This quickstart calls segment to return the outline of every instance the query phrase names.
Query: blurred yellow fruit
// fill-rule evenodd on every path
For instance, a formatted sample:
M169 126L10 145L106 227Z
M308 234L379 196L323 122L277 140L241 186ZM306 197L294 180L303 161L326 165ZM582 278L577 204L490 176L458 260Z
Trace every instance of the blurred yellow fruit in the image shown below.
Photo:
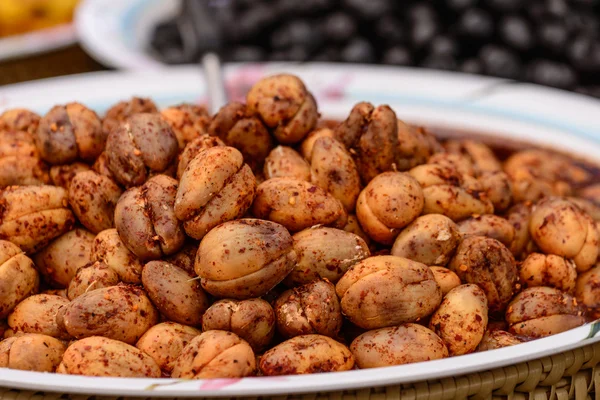
M69 22L72 18L74 10L79 0L0 0L0 36L12 35L40 29Z

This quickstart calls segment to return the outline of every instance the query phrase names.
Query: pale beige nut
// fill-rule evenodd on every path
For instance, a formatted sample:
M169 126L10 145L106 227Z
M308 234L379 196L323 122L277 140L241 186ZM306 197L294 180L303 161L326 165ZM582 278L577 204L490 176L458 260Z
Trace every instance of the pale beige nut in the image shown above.
M149 328L158 322L158 313L144 292L135 286L114 286L90 291L76 298L60 310L56 317L59 327L64 328L69 335L78 339L94 336L102 336L132 344L136 342Z
M353 369L355 362L352 353L346 346L326 336L312 334L299 336L289 339L265 352L260 361L260 370L263 375L269 376L306 374L341 371L347 371Z
M528 203L519 203L509 209L505 217L510 222L514 229L515 233L514 239L509 247L511 251L517 259L521 259L534 250L535 244L532 239L530 234L529 227L531 216L532 206Z
M298 256L294 250L292 237L282 225L269 221L254 219L241 219L225 223L210 231L201 242L196 258L195 271L201 279L202 287L212 295L223 298L245 299L262 296L284 279L294 267Z
M457 274L447 268L439 266L430 266L430 270L431 270L434 276L435 280L438 284L442 292L442 295L445 296L449 291L458 286L461 285L461 281Z
M430 157L427 161L428 164L433 164L452 169L456 170L460 175L464 175L472 177L476 177L475 169L470 159L460 154L444 152L439 152Z
M142 352L152 357L161 370L169 374L173 369L176 360L181 354L183 350L192 339L202 333L198 329L188 326L172 322L164 322L151 327L138 341L135 346Z
M423 214L443 214L455 221L459 221L477 214L490 214L494 211L493 206L480 183L477 179L470 176L461 174L454 168L448 165L432 164L423 164L412 169L408 172L423 187L424 203Z
M282 177L292 178L310 182L311 178L311 169L308 163L300 154L290 147L284 146L276 146L265 159L264 170L264 175L266 179Z
M484 143L478 141L466 139L468 140L450 140L445 143L444 146L447 151L454 154L459 154L468 159L473 167L475 175L474 176L478 177L487 173L493 173L502 171L502 165L495 155L491 148Z
M114 216L115 220L115 227L121 239L126 246L130 250L141 260L153 260L176 253L183 245L185 241L185 235L181 223L176 217L174 209L178 187L176 180L165 175L156 175L148 180L143 186L129 189L121 196L116 204Z
M398 326L369 331L359 336L352 342L350 349L356 361L356 365L361 369L382 367L407 364L444 358L448 357L448 350L442 339L429 329L421 325L410 323L406 323Z
M319 116L316 103L312 95L306 88L301 80L297 76L286 74L280 74L261 79L251 88L246 97L247 107L247 112L260 118L265 125L272 130L275 137L281 144L292 144L300 142L316 125Z
M65 346L61 341L49 336L40 334L30 333L12 337L0 342L0 368L5 368L29 371L46 372L54 372L60 363L65 351Z
M370 247L372 245L372 241L370 237L366 234L360 225L359 221L355 214L348 214L346 225L342 229L347 232L352 233L358 236L363 239L366 244Z
M531 215L529 228L532 237L536 244L546 253L553 254L573 259L577 267L578 272L584 272L594 265L598 256L598 248L599 236L597 227L594 221L577 206L568 200L560 198L545 198L536 204Z
M485 172L479 176L478 180L487 197L493 205L495 212L503 212L510 206L513 200L513 192L512 183L507 174L501 171L495 172Z
M259 170L262 167L266 157L274 146L272 138L266 127L257 116L253 116L251 112L246 105L236 102L231 102L221 108L213 118L208 128L209 134L219 138L228 145L238 149L242 154L246 163L255 171Z
M181 250L173 255L164 258L163 260L180 268L187 272L193 276L195 275L194 266L196 255L198 248L198 244L190 241L183 246Z
M104 263L100 261L94 261L79 269L71 281L68 286L67 295L68 299L72 300L90 291L117 285L120 281L118 274Z
M193 159L201 152L209 148L220 146L225 146L225 143L217 137L206 134L203 134L188 143L180 154L177 169L177 176L180 180L185 170L191 161Z
M503 312L513 295L518 276L515 259L511 252L500 242L494 239L480 236L471 236L464 239L458 247L455 256L447 267L459 276L462 282L479 285L487 295L487 305L491 313Z
M258 298L238 301L230 299L220 300L214 303L205 313L202 319L202 327L203 331L218 330L231 331L248 342L256 353L267 348L273 338L275 331L275 314L271 305L267 301Z
M118 183L126 187L131 187L143 184L152 173L164 173L169 167L174 166L179 149L177 139L170 126L159 114L135 114L129 118L115 130L111 131L106 142L106 151L109 169Z
M36 132L41 118L39 115L27 109L21 108L8 109L0 115L0 130L5 131L24 131L32 135Z
M401 171L405 171L422 164L426 163L429 158L436 153L442 151L441 146L435 137L429 131L422 127L418 127L410 125L400 120L397 121L398 129L398 146L395 164L397 169Z
M514 334L530 338L538 338L557 334L584 324L585 319L574 297L557 289L548 287L532 287L524 290L515 296L507 308L506 320L510 327L509 331Z
M99 233L94 240L92 252L92 261L102 261L109 267L118 274L120 280L126 283L141 283L141 276L143 265L139 258L128 249L122 241L116 229L109 229Z
M152 261L146 264L142 272L142 282L149 297L163 316L172 321L192 326L196 326L202 324L202 316L210 304L206 294L202 289L199 281L187 272L176 266L164 261Z
M62 362L56 372L75 375L129 378L161 378L161 370L151 356L126 343L105 337L94 336L73 342L65 351Z
M355 105L347 119L336 128L335 135L355 157L357 167L363 183L367 184L376 176L384 172L398 169L395 164L398 153L398 121L394 112L390 107L386 105L375 108L372 104L363 102Z
M79 221L89 230L94 233L114 227L114 217L116 205L122 193L121 189L115 182L108 178L93 171L85 171L77 174L73 179L69 188L69 203Z
M348 212L354 211L361 188L361 182L356 165L350 154L344 147L342 143L333 138L324 137L318 139L314 142L311 154L310 171L311 182L326 190L341 202Z
M75 275L78 269L84 266L90 262L92 258L92 249L95 236L90 232L84 229L76 228L62 235L53 241L41 251L34 255L33 259L38 270L45 278L47 282L56 287L62 288L66 288L71 280Z
M428 214L417 218L412 223L402 230L396 239L390 253L395 256L404 257L430 266L435 265L444 266L450 261L461 239L458 227L450 218L440 214Z
M309 133L309 134L302 142L299 150L301 154L306 160L310 162L312 155L312 151L314 144L319 138L324 137L328 137L335 138L336 136L334 130L327 128L319 128Z
M334 228L320 227L307 229L293 235L294 249L297 255L297 260L294 270L283 280L286 285L292 287L308 283L320 278L325 278L335 284L349 268L371 255L367 244L362 238L355 234Z
M55 295L37 294L29 297L25 299L16 306L8 317L8 323L11 329L16 333L35 333L42 334L60 339L67 339L71 336L61 327L56 323L56 316L60 308L69 304L69 300L63 297Z
M101 121L95 112L78 103L68 103L68 104L53 107L40 121L35 137L36 144L42 159L53 165L68 164L80 159L89 162L94 160L105 149L106 137L102 130Z
M38 292L39 286L39 276L32 260L24 254L20 248L11 242L0 240L0 320L8 316L15 306L28 297Z
M31 185L44 184L49 182L48 167L41 159L32 134L26 131L20 130L4 130L0 128L0 187L15 185Z
M286 338L309 334L319 334L335 338L339 334L343 320L339 301L336 294L335 286L327 280L320 279L286 291L279 296L274 305L278 331Z
M250 207L254 198L256 187L256 180L249 166L243 162L242 154L234 147L219 146L210 148L202 152L191 161L180 180L174 207L175 216L182 222L186 233L191 237L198 240L202 238L212 229L222 223L242 217Z
M170 125L178 141L180 151L184 149L188 143L194 140L198 137L207 132L210 121L210 117L205 107L192 104L186 104L184 103L161 110L161 115L166 122Z
M519 268L520 282L528 287L541 286L553 287L568 293L572 293L575 288L577 277L577 271L575 263L571 260L556 255L550 254L530 253L522 263Z
M407 173L395 172L386 172L375 177L360 193L356 207L356 214L362 228L375 242L391 245L402 229L413 221L422 213L424 205L424 194L418 182Z
M469 218L458 223L458 230L465 236L483 236L498 240L509 248L515 239L515 230L513 225L506 219L493 214L484 214L479 216Z
M256 368L255 354L249 344L238 336L231 332L213 330L201 334L192 339L183 350L175 362L172 373L172 378L195 379L228 378L239 378L255 374Z
M431 270L425 265L405 258L392 256L376 256L368 258L353 266L338 282L336 286L336 291L340 299L343 313L351 322L365 329L373 329L391 326L406 322L414 322L430 315L439 305L442 299L442 293Z
M0 240L7 240L17 245L27 252L33 253L40 250L53 240L71 229L75 221L73 214L68 206L67 192L62 188L44 185L45 186L12 186L0 191Z
M522 341L514 335L509 332L504 331L500 330L494 330L492 331L488 330L479 344L477 348L477 352L479 352L497 349L515 345L522 343Z
M600 308L600 266L596 265L591 269L578 275L575 290L575 294L578 301L584 306L591 309Z
M291 178L273 178L266 181L257 186L256 195L252 208L253 215L262 219L267 219L282 225L292 232L296 232L315 225L324 225L342 228L345 224L347 216L346 212L341 202L321 188L311 183Z
M108 166L108 157L106 151L103 151L98 157L92 166L92 170L93 170L99 174L107 177L114 181L116 181L113 175Z
M91 168L87 164L80 162L75 162L71 164L61 165L55 165L51 167L49 173L50 179L53 185L61 187L68 191L72 180L79 172L89 171Z
M595 221L600 221L600 206L595 202L588 199L577 197L569 197L566 199L578 206L582 211L588 215Z
M135 114L144 113L157 113L158 109L154 102L148 98L133 97L126 101L122 101L112 106L106 113L102 122L102 128L106 138L113 131L115 130L131 116Z
M461 355L473 352L481 341L487 328L488 318L488 308L486 294L479 286L472 284L465 284L452 289L444 298L440 306L431 317L429 326L447 345L450 355Z

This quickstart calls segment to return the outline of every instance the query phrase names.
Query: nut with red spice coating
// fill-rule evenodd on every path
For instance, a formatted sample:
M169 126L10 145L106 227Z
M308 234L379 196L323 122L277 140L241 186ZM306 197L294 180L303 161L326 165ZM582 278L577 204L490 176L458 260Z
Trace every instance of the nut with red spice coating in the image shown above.
M100 261L95 261L77 270L76 274L68 285L67 296L69 300L73 300L78 297L89 291L113 286L117 285L120 281L118 274L104 263Z
M422 164L426 163L429 158L442 150L441 146L435 137L428 131L425 128L412 126L400 120L397 121L398 129L398 143L397 152L395 160L395 165L398 171L405 171Z
M160 113L162 117L171 127L178 141L180 151L184 149L188 143L207 132L210 121L210 117L205 107L192 104L181 104L163 109Z
M414 322L431 314L439 305L442 299L442 293L431 270L425 265L405 258L392 256L376 256L365 259L348 270L336 285L336 291L340 299L343 313L350 321L364 329L373 329L391 326L406 322Z
M69 300L61 296L44 294L37 294L26 298L16 306L12 312L8 317L8 323L10 327L16 334L21 333L35 333L47 335L59 339L69 339L70 335L60 326L56 323L56 315L59 309L69 304Z
M399 172L386 172L375 177L360 193L356 207L356 214L363 229L374 241L384 244L392 244L402 228L408 225L420 215L423 210L424 202L423 191L417 181L408 174Z
M151 174L165 172L175 161L179 149L177 139L170 126L159 114L135 114L127 119L119 128L110 132L106 144L106 153L108 160L108 166L116 181L126 187L142 185Z
M62 359L65 348L63 342L47 335L30 333L12 337L0 342L0 368L6 368L19 370L43 372L55 372Z
M312 157L312 152L314 144L319 138L323 137L327 137L336 138L334 130L327 128L319 128L309 133L309 134L302 142L299 150L301 154L309 163Z
M479 344L476 351L479 352L507 347L522 343L522 341L514 335L508 332L500 330L488 330Z
M68 191L72 180L78 173L88 171L91 169L87 164L80 162L75 162L71 164L61 165L56 165L51 167L49 173L50 179L53 185L61 187Z
M48 170L47 166L41 159L32 134L26 131L18 130L4 130L0 128L0 187L15 185L35 185L47 183L49 182Z
M429 329L421 325L412 323L406 323L398 326L369 331L357 337L352 343L350 347L356 361L357 366L362 369L383 367L413 363L444 358L448 357L448 350L442 339Z
M491 238L499 241L508 247L513 243L515 236L515 230L513 225L506 219L493 214L485 214L473 217L472 217L457 223L459 231L465 236L482 236Z
M94 240L92 252L92 261L100 261L104 263L110 268L118 274L120 281L127 283L140 283L143 265L139 258L127 248L121 239L116 229L109 229L99 233Z
M476 177L482 176L482 174L502 171L502 165L489 146L481 142L466 139L468 140L449 140L444 145L445 149L450 153L455 154L459 154L466 158L471 163Z
M263 170L265 179L279 178L281 177L292 178L310 182L311 178L311 167L303 157L293 149L291 147L283 146L276 146L269 154L266 158Z
M447 268L438 266L430 266L430 269L432 272L436 281L440 287L443 296L445 296L448 292L456 287L461 285L461 281L457 274Z
M590 309L596 309L600 308L600 266L596 265L591 269L579 275L576 282L575 293L577 300L584 306Z
M9 241L0 240L0 319L7 317L17 304L28 297L38 292L39 286L39 278L38 273L31 259L25 255L19 247Z
M521 259L534 250L535 244L531 238L529 227L531 217L532 205L524 203L519 203L510 208L504 216L513 227L515 232L513 241L509 247L511 251L517 259Z
M55 106L41 119L35 137L36 144L42 159L53 165L67 164L78 160L93 161L105 148L106 136L102 131L101 121L95 112L78 103L69 103L63 106Z
M188 143L180 154L177 169L177 176L180 180L188 165L198 154L207 149L218 146L225 146L225 143L217 137L211 136L204 134L197 137Z
M131 116L136 114L145 113L157 113L158 109L154 102L147 98L132 97L129 101L122 101L112 106L106 113L102 122L102 130L107 138L111 132L115 130Z
M276 301L274 307L277 320L278 331L286 338L309 334L318 334L335 338L341 329L343 320L339 301L333 284L326 280L320 279L288 290L281 294Z
M460 175L466 175L472 177L476 177L474 166L468 158L460 154L449 153L445 152L439 152L430 157L427 162L429 164L433 164L452 169L456 170Z
M520 280L523 284L529 287L542 286L553 287L568 293L572 293L575 288L577 276L577 271L575 263L571 260L556 255L550 254L530 253L522 263L519 268Z
M39 115L27 109L19 108L14 108L6 111L0 115L0 131L24 131L33 136L37 130L41 118Z
M511 204L513 200L513 192L512 183L507 174L501 171L495 172L485 172L479 176L478 180L487 197L493 205L495 212L501 212L506 210Z
M286 74L281 74L264 78L256 83L249 91L246 98L248 113L259 117L268 128L272 129L274 135L281 144L292 144L300 142L316 125L319 116L316 103L311 93L306 88L301 80L295 76Z
M115 209L115 226L123 243L141 260L152 260L176 253L184 245L185 237L180 221L175 217L174 207L177 190L177 181L165 175L157 175L150 179L142 186L129 189L120 197Z
M256 298L238 301L229 299L216 301L205 313L202 319L202 327L203 331L218 330L231 331L248 342L255 352L263 350L268 346L273 338L275 331L275 314L271 305L263 299Z

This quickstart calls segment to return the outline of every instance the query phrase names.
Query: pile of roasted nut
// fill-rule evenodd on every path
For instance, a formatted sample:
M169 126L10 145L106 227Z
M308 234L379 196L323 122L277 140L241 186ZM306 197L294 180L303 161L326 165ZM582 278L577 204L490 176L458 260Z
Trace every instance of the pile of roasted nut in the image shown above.
M204 378L314 373L405 364L509 346L568 330L594 318L600 305L600 266L595 266L599 250L600 187L596 169L583 161L546 150L526 148L501 159L482 141L452 139L441 142L425 130L402 123L390 107L358 103L342 123L320 121L315 100L298 78L284 74L262 79L248 92L246 104L230 103L212 117L200 106L182 105L159 111L151 100L136 98L112 106L103 119L78 102L54 107L43 118L22 108L5 112L0 120L0 312L0 367L95 376Z

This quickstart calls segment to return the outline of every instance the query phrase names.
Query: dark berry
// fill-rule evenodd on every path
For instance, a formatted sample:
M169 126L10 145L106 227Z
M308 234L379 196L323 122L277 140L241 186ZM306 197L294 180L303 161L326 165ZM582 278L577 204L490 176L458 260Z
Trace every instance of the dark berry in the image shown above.
M237 31L239 36L236 40L247 40L258 35L262 31L272 24L276 20L277 16L275 10L262 3L249 9L237 19L236 24Z
M575 73L568 65L547 60L537 60L527 67L527 78L532 82L543 85L555 87L563 89L573 89L577 83L577 78Z
M295 61L299 62L306 61L309 59L310 53L309 48L308 50L306 46L300 45L295 45L287 51L289 61Z
M419 2L410 8L407 13L409 20L414 21L427 19L430 20L434 20L438 17L433 7L425 2Z
M353 13L358 17L369 20L376 20L391 12L393 2L390 0L370 0L366 1L362 0L342 0L342 5ZM304 0L296 0L300 2Z
M439 28L437 22L431 19L424 19L416 21L412 24L410 32L410 41L412 45L415 49L420 49L425 47L430 44L430 43L437 33Z
M534 37L531 31L530 24L523 18L519 16L510 16L503 18L499 25L499 35L503 42L510 47L520 51L526 51L532 48L534 44Z
M311 58L313 61L326 62L335 62L340 60L340 50L335 47L326 47L320 51Z
M413 60L410 51L406 48L402 46L395 46L386 50L383 55L382 61L384 64L404 66L408 66L413 64Z
M570 32L576 33L593 34L597 34L599 30L600 18L597 18L595 14L587 12L579 11L572 11L565 19L566 25Z
M233 49L228 57L232 60L230 61L241 62L256 62L261 61L266 59L265 51L261 47L255 46L241 46Z
M459 51L458 44L456 40L450 37L446 36L436 36L432 41L430 47L430 53L435 55L442 56L448 56L453 57L457 55Z
M521 0L485 0L486 4L491 8L496 11L503 12L509 12L516 11L521 8L524 2Z
M357 27L356 23L352 17L346 13L342 12L337 12L326 17L322 26L323 32L327 39L333 42L340 43L345 42L351 38L357 31Z
M600 71L600 41L592 36L586 35L578 35L570 44L568 48L568 55L572 65L578 70L584 72L595 72Z
M541 24L538 28L537 36L539 44L548 50L556 54L561 54L563 51L569 37L569 34L565 26L561 23L557 21L549 21Z
M404 42L406 38L406 34L405 27L398 19L391 15L385 16L375 23L374 31L377 37L388 43L396 44Z
M484 68L480 60L473 58L465 60L461 65L460 64L459 70L466 73L473 74L483 74L484 72Z
M279 29L272 33L271 38L271 46L276 49L287 48L297 45L300 45L310 49L316 48L319 44L320 39L318 30L313 27L307 20L294 20L284 25Z
M458 22L458 27L460 34L467 38L472 38L482 40L490 38L494 31L494 25L492 17L484 10L477 8L472 8L463 13Z
M462 11L468 8L475 6L478 0L446 0L445 3L447 7L453 10L458 11Z
M375 52L371 44L364 38L358 37L349 42L341 51L341 60L345 62L356 63L371 63L375 61Z
M420 66L427 68L445 70L456 70L457 66L456 61L453 57L445 55L435 55L435 54L427 57L421 62Z
M479 56L486 74L498 77L513 79L518 79L521 74L521 64L517 55L509 50L495 45L487 45L481 49Z

